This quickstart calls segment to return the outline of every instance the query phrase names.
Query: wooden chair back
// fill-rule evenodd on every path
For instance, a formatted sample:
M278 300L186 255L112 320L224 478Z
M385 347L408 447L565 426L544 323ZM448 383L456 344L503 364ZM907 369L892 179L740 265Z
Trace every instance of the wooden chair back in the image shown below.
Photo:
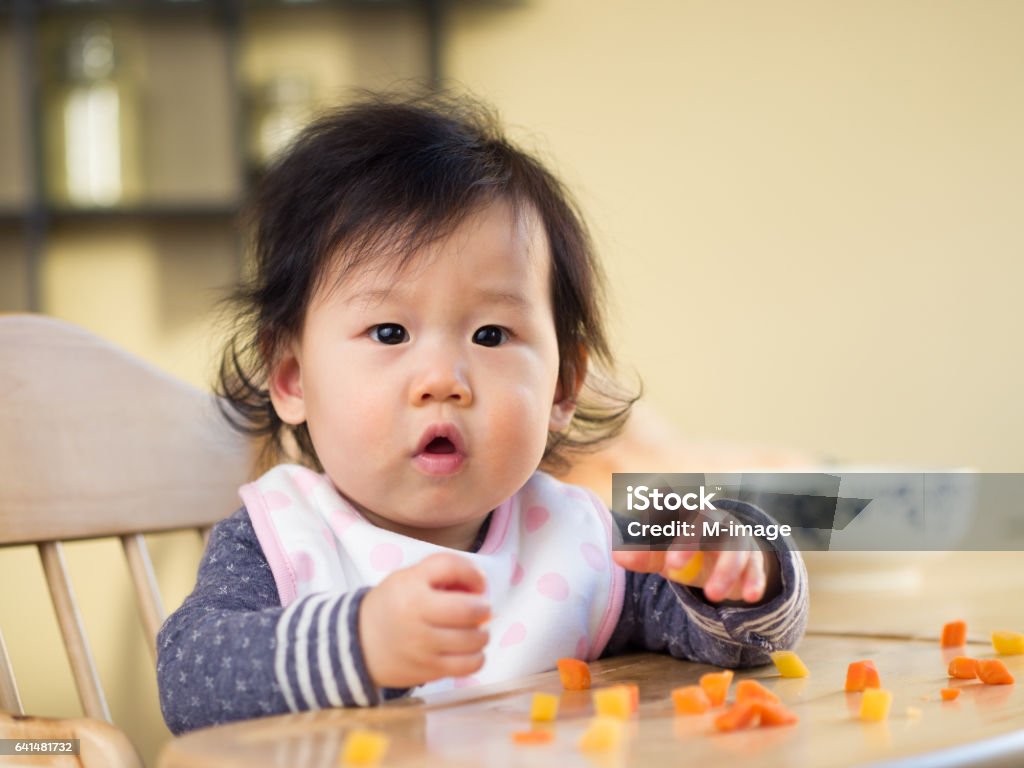
M110 713L84 631L62 551L62 541L115 537L123 544L148 645L155 659L155 638L165 616L143 534L193 528L205 536L216 521L238 506L237 489L250 476L254 458L249 440L231 430L217 410L214 397L176 379L85 330L56 319L35 315L0 315L0 546L37 545L84 713L88 718L110 722ZM0 630L0 710L17 715L23 714L22 702Z

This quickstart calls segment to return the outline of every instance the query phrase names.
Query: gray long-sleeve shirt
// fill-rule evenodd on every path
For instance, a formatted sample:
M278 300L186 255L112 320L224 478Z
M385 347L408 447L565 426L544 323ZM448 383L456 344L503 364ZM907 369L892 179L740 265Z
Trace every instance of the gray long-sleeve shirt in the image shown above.
M199 569L196 588L167 620L159 633L157 674L162 711L170 730L175 734L209 725L253 717L336 706L366 706L407 694L409 689L377 688L367 670L358 635L359 607L369 588L309 595L282 608L275 581L245 508L215 526ZM618 623L601 655L611 656L633 650L664 652L676 657L723 667L741 667L767 663L769 651L793 647L804 633L808 607L806 573L799 555L786 549L780 540L773 543L779 558L782 589L774 598L754 606L717 606L704 601L701 591L665 580L661 575L626 572L623 606ZM746 523L769 523L771 518L754 506L741 502L717 499L715 504ZM487 533L485 522L472 549L478 549Z

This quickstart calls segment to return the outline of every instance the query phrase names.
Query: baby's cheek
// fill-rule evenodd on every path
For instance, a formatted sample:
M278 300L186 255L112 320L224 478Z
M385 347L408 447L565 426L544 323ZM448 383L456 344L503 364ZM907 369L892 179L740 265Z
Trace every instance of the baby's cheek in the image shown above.
M550 405L546 408L542 405L534 392L527 389L519 389L511 392L495 410L492 423L496 432L502 435L502 439L518 446L523 453L531 456L535 454L538 462L546 444L550 411Z

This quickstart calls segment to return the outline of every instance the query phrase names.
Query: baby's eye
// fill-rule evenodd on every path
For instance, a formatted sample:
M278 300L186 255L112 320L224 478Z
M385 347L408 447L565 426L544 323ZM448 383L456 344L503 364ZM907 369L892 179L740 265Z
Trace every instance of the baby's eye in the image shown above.
M474 343L489 347L495 347L508 340L508 332L499 326L491 325L480 327L474 334L473 339Z
M408 333L404 327L395 323L383 323L374 326L369 329L369 334L372 339L386 345L396 345L405 342L408 338Z

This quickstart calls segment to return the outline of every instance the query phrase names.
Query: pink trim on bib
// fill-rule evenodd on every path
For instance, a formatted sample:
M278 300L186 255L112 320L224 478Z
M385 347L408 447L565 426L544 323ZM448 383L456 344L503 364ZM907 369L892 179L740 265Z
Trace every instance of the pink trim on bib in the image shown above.
M238 491L245 505L254 529L274 577L282 607L287 606L297 598L296 576L291 567L289 559L285 554L276 529L270 518L270 511L257 483L253 482L242 486Z
M609 597L609 601L595 637L590 649L588 660L595 660L599 658L619 621L624 601L625 571L609 557L612 581ZM613 520L610 512L593 492L583 488L594 507L603 524L607 538L607 544L610 549L614 541L612 530Z
M513 504L516 503L517 494L503 502L494 510L488 530L484 541L476 554L490 554L499 550L507 535L513 514Z

